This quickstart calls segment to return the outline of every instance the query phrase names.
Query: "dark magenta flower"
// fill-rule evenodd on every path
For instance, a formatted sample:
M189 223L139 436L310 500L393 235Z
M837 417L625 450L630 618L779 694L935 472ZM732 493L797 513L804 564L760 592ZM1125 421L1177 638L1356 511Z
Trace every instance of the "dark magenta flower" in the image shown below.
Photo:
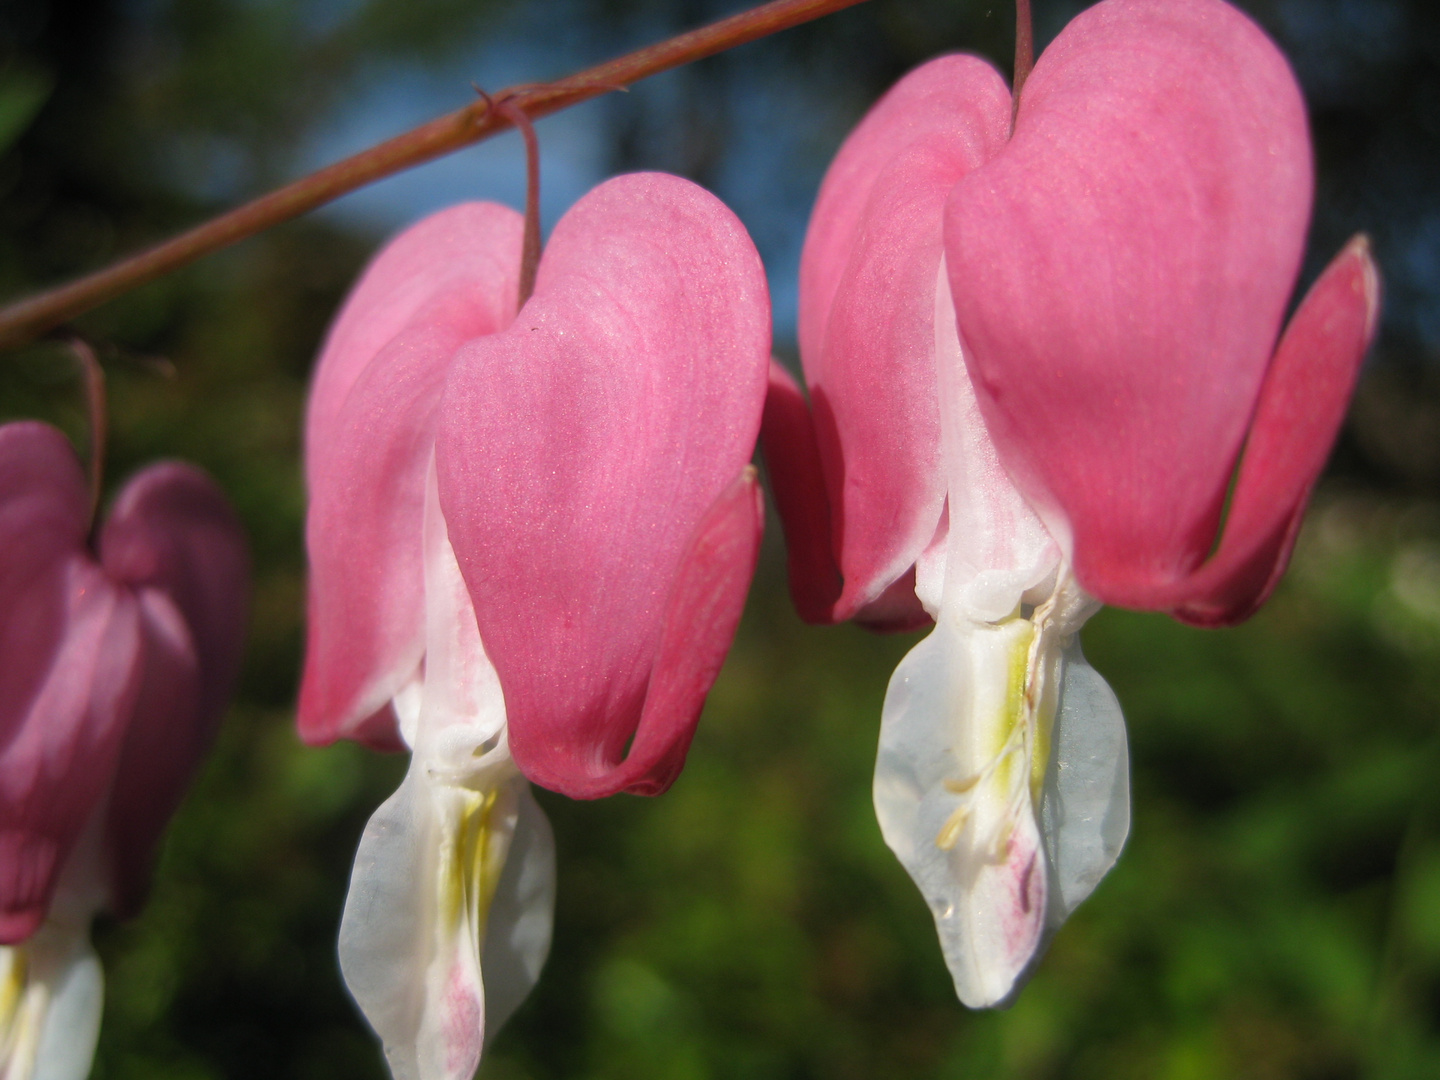
M64 435L43 423L19 422L0 426L0 735L0 1000L0 1072L24 1077L38 1060L49 1077L88 1075L101 1009L100 969L89 944L89 923L99 909L130 916L145 898L158 839L211 743L238 671L246 619L249 567L241 525L216 485L197 470L177 462L149 466L123 487L92 548L90 541L91 494L79 462Z

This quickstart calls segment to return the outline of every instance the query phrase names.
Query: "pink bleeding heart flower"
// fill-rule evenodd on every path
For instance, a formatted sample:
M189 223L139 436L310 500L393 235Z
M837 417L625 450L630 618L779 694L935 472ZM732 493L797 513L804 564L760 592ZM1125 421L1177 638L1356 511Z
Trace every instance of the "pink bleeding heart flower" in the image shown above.
M311 571L309 642L298 723L312 743L343 737L412 749L411 769L398 792L377 811L360 844L341 933L341 966L397 1077L469 1077L486 1039L530 989L548 950L554 881L553 841L526 779L577 798L664 791L679 773L706 695L733 637L758 551L762 505L749 460L759 428L769 350L769 300L757 252L736 217L702 188L670 176L645 174L617 178L590 192L555 227L529 300L515 313L522 225L519 214L487 203L453 207L414 226L379 254L337 319L318 366L306 431Z
M1308 494L1325 462L1378 317L1378 275L1362 237L1344 249L1280 331L1300 262L1313 182L1301 94L1284 59L1254 23L1220 0L1107 0L1076 18L1041 56L1022 92L1011 135L1011 98L995 70L971 57L943 57L906 76L869 114L844 145L823 184L802 256L800 342L814 421L793 381L774 373L763 438L791 551L791 594L812 622L856 618L886 629L937 623L896 672L887 694L874 793L883 832L930 902L960 998L975 1007L1002 1003L1015 991L1049 935L1113 864L1129 825L1124 726L1113 694L1080 654L1077 630L1100 602L1165 611L1202 626L1240 621L1261 605L1283 571Z
M38 1061L47 1076L83 1078L88 1072L101 1008L100 967L89 945L89 922L98 909L131 916L144 900L159 836L211 743L238 672L245 627L249 571L243 530L222 494L207 477L185 464L163 463L144 469L121 490L92 550L89 540L91 497L79 463L64 435L43 423L19 422L0 426L0 770L0 1001L5 1002L0 1069L27 1076Z

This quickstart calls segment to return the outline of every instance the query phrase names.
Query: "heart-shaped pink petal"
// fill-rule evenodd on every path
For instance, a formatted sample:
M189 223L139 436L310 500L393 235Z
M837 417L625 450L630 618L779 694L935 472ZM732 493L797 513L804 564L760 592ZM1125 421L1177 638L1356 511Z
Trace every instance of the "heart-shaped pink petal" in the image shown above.
M456 357L442 406L436 454L440 498L453 548L472 598L485 647L504 687L510 746L525 775L563 792L591 797L656 781L617 770L640 721L667 624L667 609L700 522L746 467L755 443L765 391L770 342L768 293L760 260L741 223L717 199L687 181L658 173L612 179L589 193L557 224L539 268L535 292L507 331L471 342ZM691 640L702 655L729 630L721 618ZM656 775L671 775L672 761L655 762ZM731 563L749 557L732 544Z
M239 672L247 621L250 563L242 525L215 483L193 467L173 462L151 466L132 479L121 492L102 531L99 545L104 569L112 581L129 586L137 596L142 643L142 675L136 703L125 734L107 813L106 840L112 864L112 910L123 917L137 912L147 892L156 843L210 746Z
M1024 89L1013 139L1002 154L957 184L946 208L945 245L957 316L982 411L1006 468L1058 536L1069 535L1081 583L1101 600L1118 600L1183 579L1212 549L1231 473L1249 426L1300 260L1311 200L1311 165L1303 102L1285 59L1251 20L1220 0L1107 0L1077 17L1042 55Z
M90 557L86 545L90 498L78 461L63 435L44 424L25 422L0 426L0 616L0 861L0 945L24 940L45 917L58 876L84 825L111 785L121 741L139 688L140 628L136 601L128 590L113 585Z

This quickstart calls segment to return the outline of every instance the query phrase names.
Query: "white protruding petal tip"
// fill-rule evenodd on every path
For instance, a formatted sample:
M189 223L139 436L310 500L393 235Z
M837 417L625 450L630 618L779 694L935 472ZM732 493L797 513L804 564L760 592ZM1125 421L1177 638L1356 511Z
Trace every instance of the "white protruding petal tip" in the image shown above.
M1007 661L1018 647L1023 661L1023 627L973 627L962 629L942 618L935 631L906 656L892 678L885 701L874 791L876 810L885 839L915 881L935 917L943 952L961 1001L974 1008L999 1006L1008 999L1042 943L1046 904L1046 867L1029 795L1030 784L1025 756L1005 748L1011 744L1002 714L1010 681Z
M484 942L482 962L487 1006L487 1029L492 1033L499 1030L535 986L548 954L552 935L556 868L554 839L550 824L527 784L522 784L515 830L506 864L491 907Z
M1043 833L1055 888L1049 920L1056 927L1086 898L1117 860L1128 833L1130 817L1126 733L1121 709L1113 691L1082 655L1078 635L1065 651L1059 712L1054 728L1052 753L1041 806Z
M1028 614L981 622L943 611L934 631L902 660L887 689L873 795L883 835L928 901L959 998L970 1007L1005 1006L1028 976L1050 936L1114 864L1128 829L1128 771L1123 720L1114 694L1083 657L1076 632L1096 605L1060 573L1053 591Z
M0 946L0 1075L7 1080L84 1080L89 1075L99 1032L104 997L102 968L89 942L88 918L70 924L47 923L21 946Z
M511 1014L534 984L548 950L554 898L554 852L550 829L522 776L493 766L485 773L491 784L481 789L457 786L433 775L418 751L400 788L370 819L358 850L340 933L340 961L346 984L383 1043L394 1080L469 1080L478 1066L485 1039Z

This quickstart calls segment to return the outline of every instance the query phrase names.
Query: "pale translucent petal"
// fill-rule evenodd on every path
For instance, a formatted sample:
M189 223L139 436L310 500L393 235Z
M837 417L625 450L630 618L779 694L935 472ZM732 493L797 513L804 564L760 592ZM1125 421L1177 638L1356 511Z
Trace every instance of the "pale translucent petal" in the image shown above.
M87 918L77 923L46 923L22 945L0 948L0 1075L7 1080L85 1080L89 1073L97 1041L103 1004L103 973L89 940Z
M503 691L482 643L469 593L459 568L439 501L436 469L433 455L428 472L423 530L426 625L423 690L415 730L406 737L413 750L425 757L432 768L469 774L480 767L480 754L495 750L505 730L506 714Z
M949 510L948 497L934 536L916 560L915 567L915 594L931 619L938 621L943 600L948 545Z
M1052 733L1052 751L1041 802L1042 831L1051 877L1049 924L1053 930L1085 899L1116 861L1128 833L1130 814L1126 733L1122 713L1114 692L1082 655L1078 634L1065 649L1060 702Z
M362 835L340 930L340 962L347 986L382 1041L395 1080L466 1080L476 1068L487 1030L495 1031L533 985L548 950L553 907L554 855L549 826L518 773L485 793L437 782L415 758L400 789L375 812ZM486 974L497 1000L489 1017L481 970L482 941Z
M427 640L420 685L407 687L400 714L403 735L412 746L411 763L400 789L375 812L360 841L341 927L339 960L348 987L381 1040L395 1080L468 1080L478 1066L485 1038L518 1005L534 982L548 950L554 895L554 850L549 827L512 760L506 736L504 694L484 650L439 507L433 466L429 475L424 533ZM487 980L497 997L487 1016Z
M1024 664L1023 619L996 628L943 620L898 666L886 693L874 789L876 810L884 837L920 889L935 918L943 952L961 1001L972 1007L994 1006L1006 1000L1040 944L1044 923L1046 878L1035 817L1030 801L1030 777L1021 774L1023 756L1014 754L992 768L1008 737L1003 718L1017 648ZM962 822L956 820L961 807L969 807Z
M555 850L552 830L544 813L525 784L519 799L517 820L508 858L491 906L483 945L482 966L486 999L486 1029L491 1034L497 1032L533 988L548 955L551 940L555 895Z
M481 793L444 785L429 785L437 824L429 841L438 849L431 884L436 905L429 913L429 962L424 974L424 1004L420 1014L415 1048L421 1080L468 1080L478 1066L486 1035L485 992L479 965L489 907L502 872L516 824L518 798L526 783L516 775L501 787Z
M400 788L371 817L361 838L354 865L339 934L339 960L345 983L365 1017L381 1039L395 1080L414 1080L419 1076L414 1047L424 1001L424 970L427 965L426 926L429 891L420 884L430 879L433 854L425 844L429 840L428 813L416 790L421 784L413 764Z
M1114 694L1084 658L1076 634L1097 605L1060 569L1054 590L1035 607L994 622L975 622L943 611L935 630L901 662L886 693L874 793L882 832L932 908L945 957L961 1000L972 1007L1004 1005L1024 981L1051 934L1113 865L1128 830L1128 773L1123 720Z
M72 938L73 946L63 960L58 957L53 973L45 973L51 984L51 998L41 1039L34 1080L84 1080L89 1074L99 1033L104 995L104 981L100 962L90 945L88 933L81 931Z

